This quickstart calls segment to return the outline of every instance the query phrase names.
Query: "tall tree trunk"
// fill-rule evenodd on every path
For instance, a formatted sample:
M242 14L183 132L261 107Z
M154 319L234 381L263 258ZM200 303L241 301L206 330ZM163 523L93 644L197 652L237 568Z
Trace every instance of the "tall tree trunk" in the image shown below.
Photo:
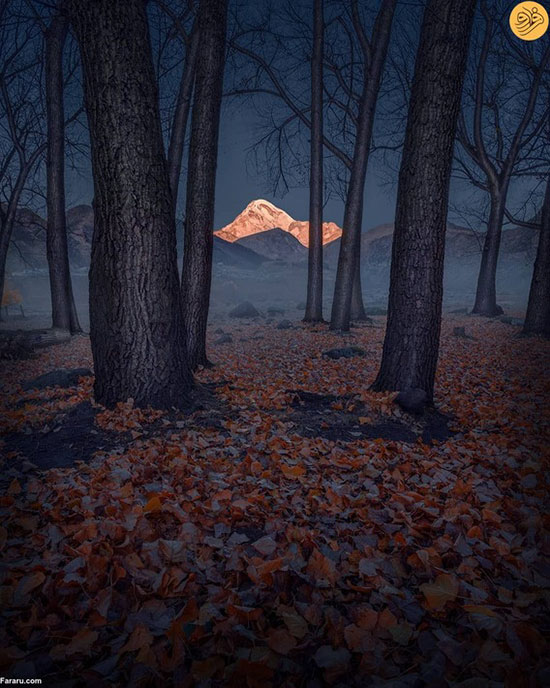
M323 276L323 61L324 21L323 0L314 0L313 29L313 49L311 63L311 140L309 226L308 274L306 311L304 321L309 322L323 322L322 302Z
M357 260L355 270L352 289L352 293L350 307L350 321L365 321L367 318L362 296L361 275L361 267L360 260ZM360 255L360 247L358 250L358 255Z
M108 407L132 397L136 406L164 408L184 406L193 382L186 355L176 251L176 235L167 167L164 152L148 25L143 0L116 2L109 0L67 0L66 5L80 48L84 77L84 91L90 134L94 183L94 227L90 276L90 331L95 373L95 399Z
M360 241L362 224L364 189L376 106L382 73L387 53L396 0L383 0L373 28L370 51L364 50L364 76L352 166L345 206L343 227L331 315L330 329L349 330L352 296L355 282L355 296L354 303L357 314L364 312L360 284L360 271L357 266L360 262Z
M6 277L6 268L7 258L14 222L14 216L5 215L7 216L2 217L0 228L0 303L1 305L6 287L5 281ZM3 314L1 306L0 307L0 321L3 321Z
M219 126L225 56L227 12L227 0L201 0L198 11L198 20L200 43L197 59L194 100L193 105L188 169L182 289L188 353L192 368L208 363L206 352L206 331L210 294L212 263L215 188Z
M496 189L491 190L490 212L488 224L482 252L480 270L478 278L475 303L472 312L477 314L491 317L502 314L503 310L496 302L496 275L506 200L507 196L508 182Z
M425 10L412 87L398 188L395 229L393 238L388 320L380 369L373 386L374 390L395 390L422 389L430 403L433 399L434 380L438 356L441 319L444 251L449 187L456 127L475 5L475 0L429 0Z
M52 327L70 330L72 334L81 331L74 301L69 264L65 211L64 148L64 138L65 132L63 94L63 50L68 29L68 21L65 16L56 15L45 32L46 113L47 117L47 214L46 243L50 282L52 309Z
M172 125L168 154L168 167L174 214L176 209L186 130L191 103L196 63L199 45L198 24L195 20L189 43L185 65L180 83L176 108Z
M494 32L494 18L486 2L481 2L481 9L486 24L484 37L476 72L473 123L473 141L469 139L464 126L460 128L459 139L464 149L476 166L482 170L485 176L490 195L490 212L478 279L475 302L472 312L490 317L501 314L503 310L496 304L496 275L502 231L502 225L510 180L515 173L515 166L523 149L530 146L534 137L540 135L541 127L548 120L548 109L540 118L529 134L525 135L536 110L540 88L550 60L550 44L548 44L538 63L532 59L527 72L525 91L528 95L524 108L515 113L519 119L517 127L512 135L505 137L509 143L508 153L504 155L504 142L499 125L504 113L500 112L498 98L491 90L487 91L485 84L488 57L491 52L491 43ZM488 151L485 138L486 123L482 110L487 107L492 109L496 131L491 134L491 138L496 135L497 147L496 156L492 156ZM528 76L529 71L534 72L530 84Z
M524 334L541 334L550 338L550 178L546 185L546 191L541 216L540 232L526 315L523 331Z
M19 205L19 201L29 174L45 148L44 143L34 150L30 157L26 159L24 154L20 153L20 166L18 174L6 208L0 212L0 305L2 301L5 288L5 278L7 258L10 243L13 230L17 216L17 212ZM2 320L1 313L0 307L0 320Z

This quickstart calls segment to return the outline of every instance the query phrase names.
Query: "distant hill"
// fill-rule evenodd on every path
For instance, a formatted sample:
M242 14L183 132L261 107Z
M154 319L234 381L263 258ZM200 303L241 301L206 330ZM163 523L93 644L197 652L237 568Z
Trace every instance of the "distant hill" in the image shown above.
M245 209L230 223L214 233L219 237L231 242L272 229L277 228L292 235L306 248L309 244L309 221L296 221L284 211L268 201L260 198L249 203ZM326 244L341 236L342 230L334 222L324 222L323 227L323 243Z
M46 222L39 215L26 208L19 208L17 214L7 258L7 273L16 270L28 270L39 269L45 265L46 261L45 243L46 237Z
M46 250L46 221L29 209L20 209L14 230L12 243L8 256L8 273L29 270L47 269ZM81 205L68 209L66 216L67 221L69 257L72 268L87 268L90 262L93 227L93 208L88 205ZM228 242L216 236L214 240L213 263L241 269L255 269L266 262L267 258L256 253L248 247ZM181 256L181 223L178 229L178 246Z
M256 269L268 260L265 256L259 254L250 248L239 244L226 241L219 237L215 236L213 250L213 265L223 265L236 268L247 269Z
M284 212L266 201L252 201L231 226L232 230L215 232L213 261L215 265L223 265L240 269L255 269L268 261L276 260L294 264L307 263L307 249L304 238L308 223L297 222ZM8 255L7 272L47 269L45 240L46 236L46 221L31 210L23 208L19 210ZM67 210L69 258L72 268L88 268L90 260L93 225L93 208L88 205L80 205ZM362 267L375 266L385 269L390 264L393 224L387 222L361 234ZM483 234L449 223L446 240L446 259L453 262L478 261L482 247ZM512 226L503 232L501 244L501 259L532 263L538 240L538 230ZM325 238L338 234L338 238L328 242L324 248L324 263L331 268L336 268L340 245L339 228L332 223L325 223ZM277 225L265 229L261 226L278 220L285 220L287 229ZM182 228L178 226L178 249L181 260ZM247 225L245 220L253 223Z
M361 243L361 257L363 263L378 265L389 265L391 261L391 250L394 227L393 223L387 223L378 226L362 234ZM453 260L467 259L471 257L479 257L483 243L483 234L474 232L470 229L449 223L447 227L446 240L446 258ZM522 255L529 260L535 250L538 237L537 230L515 227L503 231L501 246L501 255L505 256L513 254L517 257ZM340 248L340 238L325 247L324 258L329 265L336 265Z
M29 209L21 208L18 212L8 256L8 272L17 271L47 269L46 248L46 220ZM80 205L68 210L66 216L67 222L69 258L72 268L78 268L88 267L90 261L93 226L93 211L90 205Z
M226 240L217 236L213 236L213 263L214 269L218 266L248 270L255 270L268 260L266 257L258 254L249 248ZM184 243L183 239L184 235L183 224L181 220L177 222L177 240L178 262L181 271L184 249Z
M275 228L240 238L231 245L236 246L242 246L251 249L260 255L272 260L279 260L297 263L302 262L307 260L308 250L292 234L279 228Z

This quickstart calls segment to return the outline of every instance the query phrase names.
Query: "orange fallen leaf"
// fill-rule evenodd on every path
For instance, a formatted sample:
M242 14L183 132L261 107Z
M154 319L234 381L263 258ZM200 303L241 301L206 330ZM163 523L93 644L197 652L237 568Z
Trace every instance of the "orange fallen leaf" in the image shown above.
M284 475L289 478L296 478L305 475L306 470L303 466L299 465L289 466L284 463L280 464L280 468Z
M162 507L162 504L158 495L153 495L144 506L144 512L149 513L160 511Z
M153 642L153 637L149 630L143 624L138 624L134 629L124 646L120 649L120 654L137 650L141 650L143 648L147 648L151 646Z
M44 573L40 571L36 571L24 577L18 583L14 596L14 603L17 605L23 603L31 592L45 581L46 577Z
M278 628L276 629L272 629L269 633L267 641L270 648L281 655L286 655L296 647L297 642L294 636L289 633L289 631L283 628Z
M454 601L458 594L459 586L456 577L449 574L441 574L436 577L435 583L427 583L420 586L420 589L424 595L428 608L435 610L442 610L448 602Z
M374 640L372 634L365 628L360 628L354 624L350 624L344 628L344 636L349 649L354 652L360 652L362 653L367 651L373 647Z
M388 630L397 625L398 622L396 617L387 607L378 615L378 627Z
M221 656L213 656L204 660L193 660L191 667L191 675L197 680L205 680L213 677L224 668L225 664Z
M98 632L84 628L76 633L68 645L58 645L53 647L50 653L50 655L54 660L61 661L73 655L80 654L89 655L92 647L98 637Z

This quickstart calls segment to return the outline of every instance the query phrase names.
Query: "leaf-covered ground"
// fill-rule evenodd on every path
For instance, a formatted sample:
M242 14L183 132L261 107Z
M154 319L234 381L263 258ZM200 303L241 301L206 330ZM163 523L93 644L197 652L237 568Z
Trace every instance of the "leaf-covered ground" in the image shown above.
M112 412L90 405L92 378L83 378L78 387L22 393L20 383L57 367L91 366L89 343L84 337L46 351L38 359L4 364L0 422L7 437L2 465L0 594L5 624L0 637L0 673L16 677L42 677L45 686L318 686L441 686L529 688L550 685L549 650L548 476L550 343L517 337L517 327L465 316L444 322L436 398L438 409L451 418L452 437L425 445L417 420L406 416L387 395L368 392L380 359L383 327L355 328L347 339L319 326L280 330L262 323L228 326L234 341L209 347L216 366L198 373L208 399L189 416L135 410L129 403ZM91 408L79 427L91 448L107 447L75 466L38 472L8 443L64 433L59 453L72 451L66 418ZM370 438L360 430L386 421L406 426L415 437L407 442ZM345 341L363 347L367 356L332 361L320 353ZM451 336L456 325L463 325L475 340ZM347 434L333 440L330 426L341 421ZM325 400L309 416L304 398Z

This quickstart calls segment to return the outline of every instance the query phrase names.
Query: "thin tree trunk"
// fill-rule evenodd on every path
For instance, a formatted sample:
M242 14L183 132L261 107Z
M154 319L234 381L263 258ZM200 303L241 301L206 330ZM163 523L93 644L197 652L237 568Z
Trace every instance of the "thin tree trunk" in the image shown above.
M506 201L508 183L491 192L491 198L489 219L483 247L480 268L477 285L475 302L472 312L481 315L492 317L502 314L504 310L496 303L496 276Z
M11 236L13 229L14 219L7 216L2 219L2 223L0 227L0 305L2 301L6 285L5 284L5 280L7 257ZM0 321L4 320L1 306L0 308Z
M90 134L94 183L94 227L90 273L90 334L94 364L96 401L110 407L131 397L138 407L184 407L193 382L186 354L177 264L175 223L161 128L148 24L143 0L108 1L67 0L66 5L80 47L84 78L84 91Z
M362 225L364 190L375 112L381 78L388 47L396 0L383 0L372 33L372 44L369 51L364 50L364 78L352 166L345 206L344 218L331 316L330 329L349 330L352 298L355 282L355 295L354 304L356 313L360 315L364 311L360 285L360 272L357 267L360 262L360 241Z
M65 211L64 148L64 138L65 132L63 94L63 50L68 29L68 21L65 16L56 15L45 32L46 111L47 115L47 215L46 244L50 281L52 309L52 327L65 329L73 333L81 331L74 301L69 264Z
M388 320L380 369L373 386L374 390L396 390L421 389L430 403L432 399L440 336L444 251L449 187L454 143L475 4L475 0L429 0L425 10L414 74L398 188L395 229L393 238Z
M27 160L20 154L21 166L6 209L2 212L0 222L0 305L2 301L5 288L5 278L7 258L11 237L17 216L17 212L21 195L28 176L39 157L43 153L45 146L41 144L32 154Z
M311 141L309 227L308 274L306 311L304 321L309 322L323 322L322 302L323 276L323 63L324 21L323 0L315 0L313 22L313 50L311 62Z
M198 11L200 43L197 59L194 100L193 105L188 169L182 289L188 354L192 368L208 363L206 352L206 332L210 295L212 261L215 188L219 126L225 57L225 50L227 15L227 0L201 0Z
M550 178L546 185L546 191L541 216L540 232L534 269L531 284L527 309L523 331L524 334L540 334L550 338Z
M198 23L195 21L191 35L184 69L180 83L176 108L172 125L168 154L168 167L174 214L176 209L186 130L190 110L195 73L196 61L199 45Z
M492 157L488 152L484 135L485 129L483 111L494 98L487 91L485 84L488 57L491 51L491 41L494 34L494 19L486 2L481 2L481 9L486 24L484 37L476 72L474 109L473 118L473 141L469 139L463 126L459 134L459 138L465 150L473 161L484 172L489 190L491 205L487 233L485 238L477 286L475 303L472 312L490 317L501 314L503 310L496 304L496 274L505 208L510 180L514 173L514 168L522 149L530 144L539 127L548 119L548 109L531 132L525 137L527 128L535 112L540 87L550 59L550 45L547 46L538 63L532 61L533 76L531 82L527 81L528 97L514 133L510 138L508 153L504 157L502 134L498 125L500 119L498 99L490 105L493 110L498 144L496 157Z
M362 296L361 275L361 268L360 261L357 259L355 270L350 308L350 321L365 321L367 318Z

